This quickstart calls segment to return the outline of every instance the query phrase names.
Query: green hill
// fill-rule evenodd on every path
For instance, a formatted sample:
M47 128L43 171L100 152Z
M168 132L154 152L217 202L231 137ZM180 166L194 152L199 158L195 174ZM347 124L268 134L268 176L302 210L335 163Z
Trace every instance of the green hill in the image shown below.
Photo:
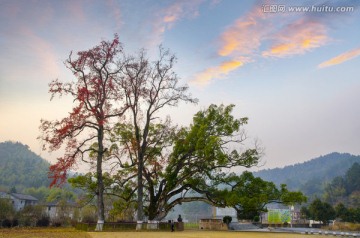
M43 186L48 187L50 182L48 178L48 169L50 165L47 161L43 159L31 151L30 151L29 147L18 142L2 142L0 145L0 187L4 189L9 189L15 187L17 191L21 192L25 188L33 187L37 188Z
M289 189L296 190L300 190L308 196L310 197L317 196L322 196L326 184L332 181L335 177L344 176L350 167L355 163L360 163L360 156L357 156L346 153L337 153L335 152L330 154L316 158L306 162L280 168L270 169L255 172L254 175L260 177L265 180L273 182L278 185L282 183L287 184Z

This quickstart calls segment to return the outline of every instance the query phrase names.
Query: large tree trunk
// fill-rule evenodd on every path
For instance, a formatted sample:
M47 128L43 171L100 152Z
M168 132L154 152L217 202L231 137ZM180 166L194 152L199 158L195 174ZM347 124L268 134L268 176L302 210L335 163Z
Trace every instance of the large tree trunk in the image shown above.
M137 201L138 205L137 214L137 225L136 230L138 230L142 229L143 215L144 217L143 210L143 179L142 175L143 171L143 158L142 154L139 155L138 164L139 162L138 167L138 196Z
M98 213L97 211L98 218L97 225L95 231L102 231L105 218L104 211L104 201L103 197L104 189L103 179L102 172L102 158L104 153L103 142L103 138L104 134L102 126L98 132L98 144L97 165L97 194L97 201Z

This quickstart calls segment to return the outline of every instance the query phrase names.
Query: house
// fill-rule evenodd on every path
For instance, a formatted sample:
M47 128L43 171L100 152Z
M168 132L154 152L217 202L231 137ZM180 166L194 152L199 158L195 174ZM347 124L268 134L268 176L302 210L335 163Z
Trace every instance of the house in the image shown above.
M80 209L78 204L72 201L57 201L53 202L49 202L43 205L45 207L45 211L46 215L50 218L50 221L57 221L70 218L68 219L74 220L72 219L77 219L79 215Z
M238 221L237 217L237 213L235 209L230 207L221 208L219 207L212 207L213 211L213 218L220 219L221 219L222 221L223 217L228 216L232 217L232 222L236 222Z
M21 210L26 206L32 205L36 205L38 201L39 200L30 195L23 194L17 193L10 193L11 200L15 210L17 211Z
M5 198L11 200L11 202L16 212L17 211L22 210L25 206L32 205L36 205L38 201L39 200L30 195L23 194L17 193L12 193L0 192L0 198Z
M283 204L273 203L271 203L266 206L267 208L267 212L262 212L260 218L262 223L265 224L281 224L286 223L290 224L299 223L300 221L300 215L301 215L300 211L298 207L291 206L287 206Z

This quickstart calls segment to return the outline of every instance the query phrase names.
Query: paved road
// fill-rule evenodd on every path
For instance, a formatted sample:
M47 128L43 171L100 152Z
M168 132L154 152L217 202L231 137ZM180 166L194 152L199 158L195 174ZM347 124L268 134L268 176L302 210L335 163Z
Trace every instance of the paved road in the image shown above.
M275 230L278 230L287 232L304 233L309 234L313 234L332 235L341 236L356 237L360 237L360 233L358 232L350 232L334 231L330 231L321 229L311 228L278 228Z
M260 228L250 223L236 223L234 222L230 224L230 229L236 231L249 231L270 232L289 232L307 234L311 234L332 235L341 236L354 237L360 237L360 233L358 232L348 232L334 231L330 231L314 228L264 228Z

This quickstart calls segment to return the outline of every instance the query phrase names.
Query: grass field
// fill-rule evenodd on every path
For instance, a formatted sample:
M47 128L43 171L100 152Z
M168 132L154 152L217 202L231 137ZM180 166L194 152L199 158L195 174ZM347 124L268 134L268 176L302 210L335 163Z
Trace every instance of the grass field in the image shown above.
M282 233L275 233L253 232L242 232L220 231L185 231L183 232L123 232L119 233L113 232L104 232L100 233L96 232L89 232L88 234L93 238L305 238L309 238L309 235L296 234ZM319 238L324 236L312 235L311 238Z
M282 233L245 232L221 231L194 231L172 232L81 232L71 228L17 228L15 229L0 229L0 238L310 238L319 238L325 236L317 235L309 235Z
M91 236L85 232L80 232L72 228L13 228L11 229L0 229L0 238L90 238L93 236Z

